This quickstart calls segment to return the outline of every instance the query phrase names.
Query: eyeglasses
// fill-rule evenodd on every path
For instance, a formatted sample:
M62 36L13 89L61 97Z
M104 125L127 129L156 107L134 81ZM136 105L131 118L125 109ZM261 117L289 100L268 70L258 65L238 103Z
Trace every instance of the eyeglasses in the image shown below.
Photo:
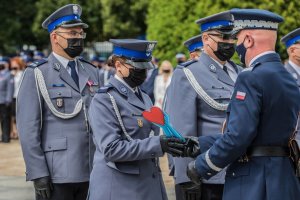
M80 38L85 39L86 37L86 33L82 31L82 32L71 31L69 32L58 32L58 31L55 33L64 33L73 38Z

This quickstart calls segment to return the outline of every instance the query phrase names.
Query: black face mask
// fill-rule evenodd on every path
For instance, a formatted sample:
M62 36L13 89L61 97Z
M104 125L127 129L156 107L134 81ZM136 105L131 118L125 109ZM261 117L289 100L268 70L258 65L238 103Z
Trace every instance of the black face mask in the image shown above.
M67 48L64 48L59 44L67 54L69 56L72 58L76 58L75 57L80 55L82 53L84 45L84 41L83 38L66 38L60 35L58 35L67 40L67 44L68 44Z
M145 69L136 69L130 68L129 71L129 76L127 77L123 77L123 79L130 87L134 88L142 84L145 80L147 76L147 70Z
M64 48L64 50L71 58L75 58L75 57L80 55L82 53L84 45L84 42L82 38L69 38L71 39L67 39L68 47L66 48Z
M245 65L245 60L247 49L246 47L245 49L244 42L246 38L246 36L244 40L241 44L237 45L236 51L239 57L241 62Z
M211 38L213 41L217 43L217 49L215 52L213 49L213 52L219 60L224 61L230 60L230 58L234 55L235 51L235 44L233 43L220 42L216 42L213 38ZM212 49L211 46L210 48Z
M170 70L162 70L163 73L170 73L172 71Z

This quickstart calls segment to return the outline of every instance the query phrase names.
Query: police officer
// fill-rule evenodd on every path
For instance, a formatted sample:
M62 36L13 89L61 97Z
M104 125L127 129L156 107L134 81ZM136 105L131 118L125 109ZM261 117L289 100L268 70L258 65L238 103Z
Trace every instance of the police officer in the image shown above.
M286 46L288 55L289 55L289 58L286 64L285 63L285 68L290 72L297 82L299 88L300 90L300 28L296 29L284 36L281 40ZM300 125L298 128L298 133L296 136L299 146L300 146L300 136L299 131Z
M94 133L94 142L96 146L93 169L91 174L90 191L89 200L96 200L108 199L113 200L125 199L136 200L160 200L167 199L166 193L158 161L158 157L162 157L165 151L174 155L181 155L181 150L173 152L172 147L169 143L179 139L168 139L163 136L159 136L159 128L142 118L142 112L152 107L152 102L148 95L142 91L139 87L144 81L147 75L147 69L153 68L151 61L151 54L157 42L132 39L111 39L113 46L113 51L112 62L116 69L116 75L110 79L109 84L101 88L92 101L89 112L89 116L92 129Z
M9 143L10 141L10 129L11 131L10 125L11 115L10 111L10 107L12 102L14 89L14 83L13 78L8 68L9 68L9 59L5 57L0 57L0 116L2 132L2 142L5 143Z
M189 163L187 172L189 177L196 182L199 181L199 177L208 179L229 165L227 170L223 198L225 200L267 200L279 200L284 199L295 200L300 198L300 184L295 174L289 155L288 142L296 126L299 109L299 101L300 95L298 87L294 79L282 65L279 55L275 53L275 47L278 24L283 21L282 17L269 11L257 9L232 9L237 37L237 46L236 50L241 60L248 68L239 74L230 103L227 110L227 127L224 134L206 151L199 155L196 160Z
M168 90L165 109L170 116L170 121L176 129L185 136L197 136L215 134L221 131L223 123L225 119L227 105L232 95L234 83L240 68L233 63L230 59L233 55L235 51L235 47L234 40L231 39L231 32L233 28L232 17L229 12L222 12L196 21L201 26L203 46L204 51L198 60L192 60L183 64L176 69L173 75L171 83ZM174 172L176 196L177 200L184 199L198 199L209 200L222 198L225 170L214 177L203 181L201 188L195 186L187 176L185 172L188 164L192 159L188 158L174 158L175 174Z
M92 98L99 87L99 81L97 69L86 61L78 57L83 49L83 41L85 37L85 33L82 29L89 26L82 22L80 18L82 11L80 6L75 4L70 4L60 8L53 13L43 22L42 27L48 30L50 34L51 45L53 50L48 59L37 61L28 67L24 73L17 100L17 127L19 131L23 154L26 166L26 180L34 182L37 200L44 199L58 200L63 199L74 200L85 199L88 191L90 170L89 163L93 155L92 146L92 139L90 136L89 125L87 119L87 110Z
M189 51L190 55L190 59L198 59L200 57L202 50L203 52L203 48L202 35L201 34L196 36L195 36L191 38L184 42L184 44L187 48Z

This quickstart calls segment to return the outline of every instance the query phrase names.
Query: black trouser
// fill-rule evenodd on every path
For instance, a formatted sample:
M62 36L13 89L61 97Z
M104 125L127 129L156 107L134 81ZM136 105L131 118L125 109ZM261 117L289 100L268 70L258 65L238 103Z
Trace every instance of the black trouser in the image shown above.
M8 106L4 104L0 104L0 116L2 132L2 142L10 142L10 138L11 124L11 119L10 106Z
M84 182L80 183L69 183L57 184L53 184L53 190L51 194L51 198L49 199L44 199L38 195L36 195L36 200L86 200L88 192L89 184L89 182Z
M197 188L187 189L186 184L185 182L184 186L181 184L176 184L175 186L176 200L222 200L223 191L224 185L220 184L203 184Z

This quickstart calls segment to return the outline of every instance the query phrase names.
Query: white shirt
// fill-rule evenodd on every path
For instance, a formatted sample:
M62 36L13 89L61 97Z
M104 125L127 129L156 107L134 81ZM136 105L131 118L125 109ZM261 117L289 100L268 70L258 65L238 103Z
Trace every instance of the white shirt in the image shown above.
M228 62L226 61L225 65L227 68L228 74L233 81L235 82L237 78L238 75L236 71L232 65ZM223 65L213 58L211 57L219 66L222 70L223 69Z
M123 79L115 74L114 77L119 81L129 88L133 93L137 92L137 87L133 88L126 83Z
M296 64L289 60L288 63L289 61L289 63L295 70L299 77L300 75L300 66L296 65Z
M249 64L250 67L257 58L258 60L258 58L268 54L275 53L277 52L274 51L268 51L264 52L260 54L259 54L253 58L252 59Z
M167 88L169 85L171 81L172 73L168 78L166 82L164 81L164 77L165 76L161 75L156 76L154 83L154 91L153 91L155 99L155 106L159 106L157 107L162 108L162 106L164 98Z
M68 72L71 76L71 69L68 65L69 61L72 61L68 59L55 53L56 52L52 52L55 57L63 66ZM75 63L76 63L75 67L77 74L78 72L77 60L75 58Z

